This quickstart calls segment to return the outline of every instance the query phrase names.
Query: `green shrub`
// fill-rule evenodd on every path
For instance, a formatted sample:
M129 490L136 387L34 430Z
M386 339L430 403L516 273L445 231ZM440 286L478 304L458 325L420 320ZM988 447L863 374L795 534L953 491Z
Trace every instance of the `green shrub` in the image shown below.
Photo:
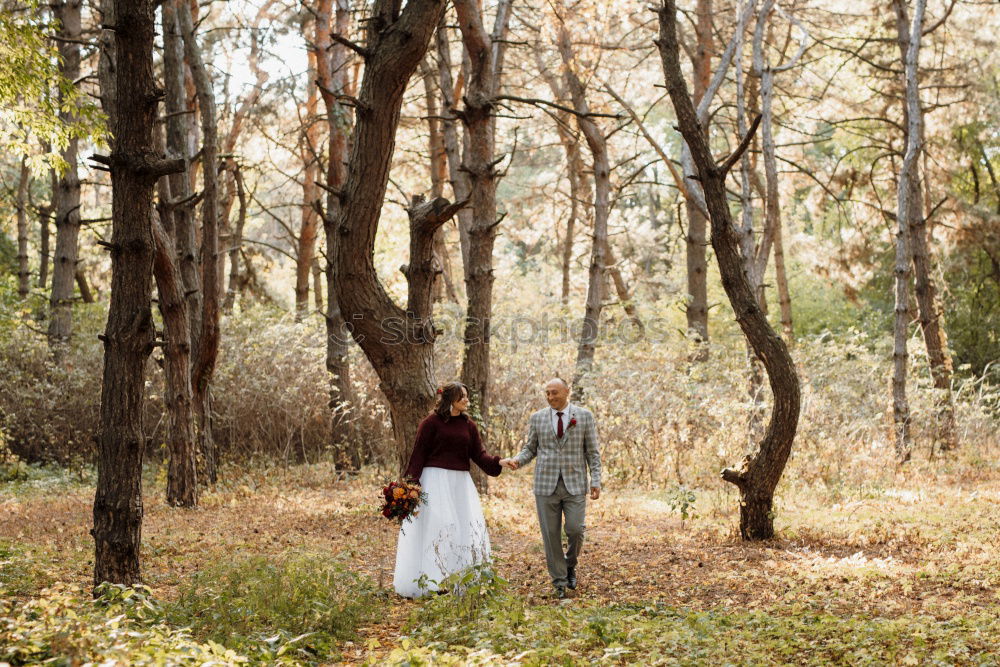
M336 655L336 642L354 638L358 626L377 617L383 597L369 579L351 572L347 563L329 555L313 554L293 554L277 560L256 556L219 564L198 573L182 588L178 600L166 607L165 616L172 625L189 627L196 638L232 647L258 660L265 661L281 656L307 663Z
M488 646L495 650L503 650L508 647L507 637L518 631L525 619L525 604L523 599L511 592L509 582L498 575L492 564L481 564L451 576L441 583L441 588L448 594L430 596L412 615L407 626L408 630L416 639L472 647Z
M22 602L0 599L0 661L15 665L48 663L58 665L103 664L154 665L192 665L215 664L230 665L249 662L246 657L213 642L201 643L193 640L187 630L168 627L160 618L160 611L147 589L105 586L100 590L101 596L94 600L78 586L61 585L42 591L38 597Z

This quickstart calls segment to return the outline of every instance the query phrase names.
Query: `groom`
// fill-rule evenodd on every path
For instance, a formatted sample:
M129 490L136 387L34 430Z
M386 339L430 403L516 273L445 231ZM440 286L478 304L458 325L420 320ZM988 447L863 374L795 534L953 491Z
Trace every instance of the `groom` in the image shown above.
M583 544L589 468L591 499L596 500L600 497L601 464L600 453L594 417L590 411L569 402L570 388L564 380L555 377L545 385L545 394L550 407L536 412L529 418L529 432L526 444L518 456L499 462L514 471L538 456L534 477L534 491L539 522L544 544L548 570L558 598L566 598L566 588L575 590L577 585L576 567ZM564 523L569 549L564 555L562 548L562 531Z

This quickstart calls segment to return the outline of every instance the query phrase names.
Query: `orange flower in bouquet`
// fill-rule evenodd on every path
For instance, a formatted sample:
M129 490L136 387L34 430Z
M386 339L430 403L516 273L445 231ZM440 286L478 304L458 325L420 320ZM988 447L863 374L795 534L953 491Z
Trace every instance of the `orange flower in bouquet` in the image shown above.
M394 520L401 524L405 521L414 518L418 513L417 508L427 500L427 496L418 483L405 481L394 481L383 487L381 495L383 502L381 509L381 515L390 520Z

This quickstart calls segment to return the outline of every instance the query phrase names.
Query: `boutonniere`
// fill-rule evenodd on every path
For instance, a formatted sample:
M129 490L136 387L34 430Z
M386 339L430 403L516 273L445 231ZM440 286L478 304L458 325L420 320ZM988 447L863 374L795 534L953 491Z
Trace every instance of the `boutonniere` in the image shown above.
M574 427L577 423L577 421L575 417L571 416L571 418L567 426L567 430Z

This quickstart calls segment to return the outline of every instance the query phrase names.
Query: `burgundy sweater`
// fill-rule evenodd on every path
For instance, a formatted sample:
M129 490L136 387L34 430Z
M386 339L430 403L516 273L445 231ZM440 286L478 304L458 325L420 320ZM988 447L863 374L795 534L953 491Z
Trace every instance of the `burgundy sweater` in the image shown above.
M499 463L500 457L488 454L483 447L478 430L474 422L464 414L442 418L436 413L431 413L419 425L413 450L405 475L406 478L419 479L424 467L435 467L453 470L469 471L471 459L487 474L494 477L500 475L502 468Z

